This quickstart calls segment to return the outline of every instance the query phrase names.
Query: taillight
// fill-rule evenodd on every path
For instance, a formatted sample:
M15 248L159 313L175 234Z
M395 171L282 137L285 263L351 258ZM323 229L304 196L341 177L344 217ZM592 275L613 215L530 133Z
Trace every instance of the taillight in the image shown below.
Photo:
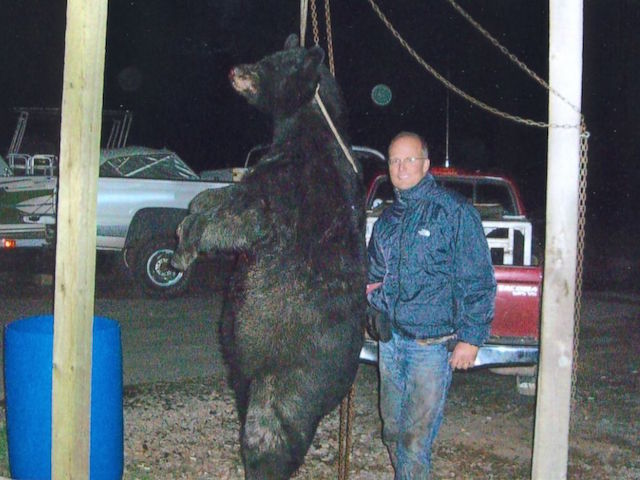
M16 240L12 239L4 239L3 237L2 241L1 246L2 244L2 248L15 248L16 246Z

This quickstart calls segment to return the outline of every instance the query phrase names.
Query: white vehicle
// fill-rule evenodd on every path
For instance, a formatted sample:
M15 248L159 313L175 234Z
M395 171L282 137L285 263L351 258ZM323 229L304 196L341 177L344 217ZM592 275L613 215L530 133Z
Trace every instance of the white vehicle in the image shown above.
M200 172L200 176L203 180L225 182L239 182L245 174L255 166L258 162L271 146L266 144L259 144L250 149L245 158L244 166L240 167L207 170ZM383 154L377 150L369 147L363 146L352 145L351 150L363 169L363 176L364 184L368 185L373 178L381 169L386 170L386 160Z
M109 148L101 151L97 201L97 250L120 252L125 264L139 281L144 291L149 295L169 297L183 293L188 286L191 271L179 272L170 267L170 259L176 245L175 228L186 214L189 203L194 196L205 189L226 187L228 183L202 180L171 150L140 147L124 147L129 122L126 118L113 123L109 136ZM29 150L24 135L29 117L33 110L22 109L12 143L5 161L0 162L0 249L23 248L55 248L58 156L54 151Z

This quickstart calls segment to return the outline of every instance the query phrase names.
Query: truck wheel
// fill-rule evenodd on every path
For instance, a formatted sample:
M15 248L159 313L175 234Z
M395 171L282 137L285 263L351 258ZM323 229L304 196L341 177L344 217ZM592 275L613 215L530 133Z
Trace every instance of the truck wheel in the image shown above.
M169 264L176 247L176 240L165 238L148 240L137 253L134 259L136 275L139 279L144 292L151 297L169 298L179 296L187 290L193 269L193 265L183 272L175 269Z

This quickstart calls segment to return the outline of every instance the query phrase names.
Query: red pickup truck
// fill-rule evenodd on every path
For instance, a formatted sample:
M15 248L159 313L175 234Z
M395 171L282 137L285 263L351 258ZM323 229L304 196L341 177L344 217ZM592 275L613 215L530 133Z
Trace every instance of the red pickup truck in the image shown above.
M534 247L531 221L527 218L525 209L516 185L508 177L460 170L454 168L432 167L430 171L438 183L461 194L470 200L479 211L490 249L497 282L497 293L494 318L489 340L480 350L474 367L507 367L535 365L538 360L539 323L542 281L542 268L533 252ZM367 172L365 166L365 179L369 185L366 202L367 216L367 243L375 222L383 210L394 201L393 188L387 175L378 169L378 173ZM361 353L361 361L368 363L377 363L377 343L367 338ZM370 150L366 152L356 152L364 164L374 162L380 167L380 159L361 157L381 157L380 153ZM519 378L519 390L524 390L520 384L523 380Z

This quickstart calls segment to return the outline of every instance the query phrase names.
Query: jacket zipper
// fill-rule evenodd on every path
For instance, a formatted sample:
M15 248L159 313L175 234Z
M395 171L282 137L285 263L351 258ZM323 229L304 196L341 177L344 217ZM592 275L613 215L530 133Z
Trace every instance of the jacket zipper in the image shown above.
M407 213L409 209L407 203L401 218L401 226L399 239L398 244L399 248L398 275L398 289L397 296L396 300L394 304L394 319L397 318L396 314L397 306L401 297L402 285L402 269L405 262L404 247L404 239L406 227L406 223Z

